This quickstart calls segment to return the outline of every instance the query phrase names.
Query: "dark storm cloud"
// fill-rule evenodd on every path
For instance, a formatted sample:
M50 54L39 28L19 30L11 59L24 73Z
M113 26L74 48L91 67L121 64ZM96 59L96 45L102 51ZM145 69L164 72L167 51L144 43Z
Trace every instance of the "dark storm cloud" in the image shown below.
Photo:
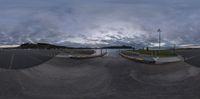
M1 44L18 44L26 42L43 42L63 45L74 46L80 46L85 45L89 46L94 45L118 45L122 44L131 45L139 45L143 46L148 45L152 45L157 42L158 36L157 29L161 27L162 33L162 42L169 44L175 43L178 44L200 44L200 35L199 30L200 24L199 19L200 21L200 9L199 5L200 1L196 0L175 0L171 1L167 0L84 0L84 2L81 0L33 0L0 0L0 40Z

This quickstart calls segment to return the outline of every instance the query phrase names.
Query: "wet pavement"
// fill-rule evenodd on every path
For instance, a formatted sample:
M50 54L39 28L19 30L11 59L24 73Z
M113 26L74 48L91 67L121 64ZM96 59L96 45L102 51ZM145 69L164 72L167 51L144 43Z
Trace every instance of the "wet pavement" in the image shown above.
M181 55L185 58L185 62L186 62L194 66L200 67L200 49L192 49L188 50L177 50L177 53Z
M6 99L200 99L200 69L196 67L183 62L160 65L146 64L138 63L124 58L119 55L119 50L109 50L107 55L103 57L89 59L83 60L79 60L64 58L55 57L44 63L30 68L20 70L10 70L0 69L0 94L1 98Z
M18 69L29 68L43 63L49 60L59 53L58 51L54 50L32 50L12 49L8 50L4 49L1 49L0 52L0 68L11 69Z

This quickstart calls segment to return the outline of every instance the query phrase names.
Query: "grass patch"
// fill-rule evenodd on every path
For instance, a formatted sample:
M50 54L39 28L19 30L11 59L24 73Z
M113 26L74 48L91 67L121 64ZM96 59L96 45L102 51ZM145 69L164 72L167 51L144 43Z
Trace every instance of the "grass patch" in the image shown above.
M177 56L176 52L175 54L174 51L170 50L162 50L159 52L160 51L148 50L150 51L144 50L127 50L130 52L136 52L141 54L155 56L164 57Z

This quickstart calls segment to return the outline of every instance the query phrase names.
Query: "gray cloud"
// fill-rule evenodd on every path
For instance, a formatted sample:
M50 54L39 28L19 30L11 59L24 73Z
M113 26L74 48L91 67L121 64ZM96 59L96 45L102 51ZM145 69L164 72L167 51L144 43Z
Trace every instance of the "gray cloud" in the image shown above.
M80 0L33 0L35 1L27 0L0 0L0 43L4 45L5 44L18 44L26 42L44 42L63 45L74 46L88 46L95 45L99 46L108 45L120 45L120 44L144 46L149 44L156 43L158 34L156 31L158 28L162 28L162 42L169 44L175 43L178 44L200 44L200 35L199 31L200 21L200 14L199 16L200 9L199 5L200 1L196 0L175 0L171 1L167 0L84 0L84 2Z

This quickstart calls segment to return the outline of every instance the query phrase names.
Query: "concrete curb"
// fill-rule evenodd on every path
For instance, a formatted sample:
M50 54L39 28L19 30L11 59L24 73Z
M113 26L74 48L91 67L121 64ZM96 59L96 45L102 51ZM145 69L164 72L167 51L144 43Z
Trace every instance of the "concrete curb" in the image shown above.
M59 54L54 57L59 58L69 58L71 56L69 55L63 55Z
M102 53L104 54L94 55L90 55L78 56L71 56L68 58L77 59L86 59L98 57L102 57L106 55L108 53Z
M154 61L146 60L144 55L143 57L137 56L139 57L129 56L124 54L120 52L120 55L125 58L136 61L137 62L145 63L150 64L158 64L156 65L164 64L175 63L179 62L184 61L182 57L181 59L181 56L173 57L167 57L155 59L156 58L152 57Z
M185 60L180 56L176 56L178 57L171 57L172 58L178 58L176 60L166 61L162 62L156 61L155 65L156 64L161 65L159 64L164 64L177 63ZM170 58L170 57L166 57L169 58Z
M151 64L155 64L155 61L148 61L141 57L135 57L126 55L120 52L119 54L123 57L128 59L133 60L137 62L146 63Z
M161 65L168 64L182 62L180 61L176 61L172 62L166 62L158 63L160 62L155 62L155 65Z

